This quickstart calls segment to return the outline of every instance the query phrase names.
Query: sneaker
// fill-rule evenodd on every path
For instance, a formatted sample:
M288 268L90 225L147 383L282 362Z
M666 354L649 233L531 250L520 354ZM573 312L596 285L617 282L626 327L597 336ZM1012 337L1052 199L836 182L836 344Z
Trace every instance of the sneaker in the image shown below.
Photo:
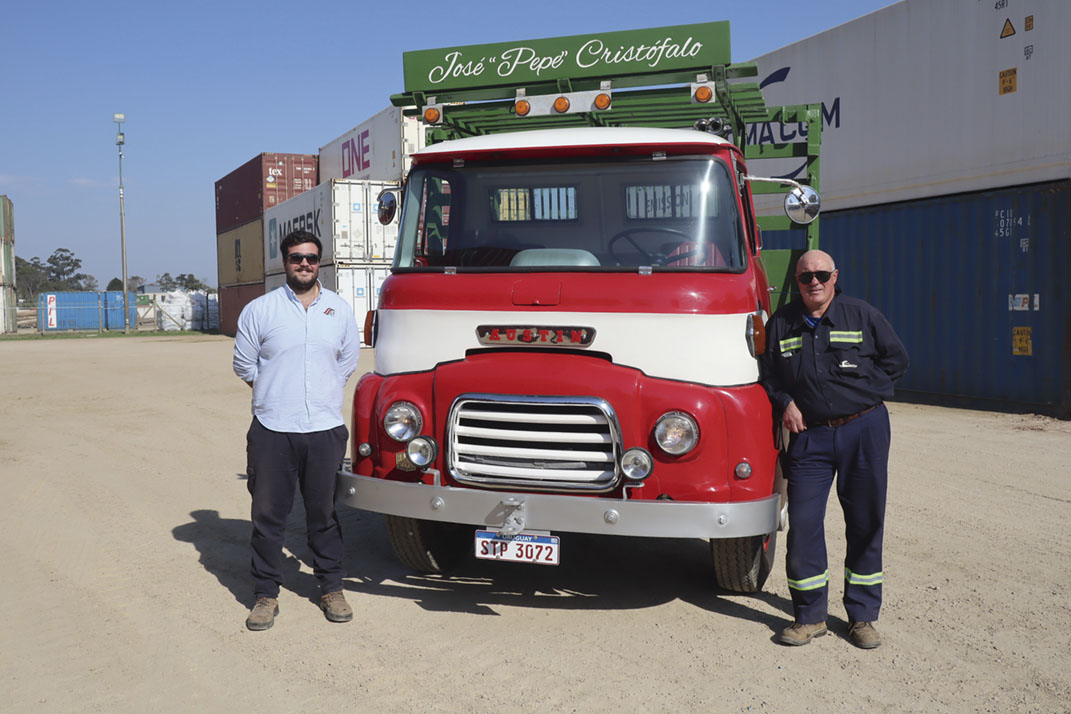
M249 630L256 631L267 630L273 626L275 617L279 611L277 598L259 597L246 620L246 626Z
M780 642L787 645L798 646L808 644L813 638L825 635L828 631L825 623L802 624L795 621L793 624L783 630L779 638Z
M320 600L320 607L324 612L327 619L332 622L347 622L353 619L353 611L346 601L343 592L339 591L335 591L324 594Z
M881 636L875 628L872 622L855 622L850 625L849 636L851 643L860 648L865 649L872 649L881 646Z

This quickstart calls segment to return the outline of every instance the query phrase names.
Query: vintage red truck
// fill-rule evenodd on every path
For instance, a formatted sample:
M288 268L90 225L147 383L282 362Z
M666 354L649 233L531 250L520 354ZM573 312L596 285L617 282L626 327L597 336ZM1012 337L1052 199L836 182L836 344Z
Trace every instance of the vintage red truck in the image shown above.
M401 561L420 572L443 572L462 556L547 564L569 557L570 533L710 540L716 582L740 593L759 590L770 570L777 532L785 522L771 405L758 379L771 294L785 282L790 255L764 256L752 193L789 189L785 211L803 223L816 217L820 107L766 107L756 84L738 81L756 74L754 65L729 63L728 22L684 26L405 53L406 92L391 99L398 106L413 106L428 126L428 147L416 153L401 193L400 235L391 273L364 328L375 350L375 369L361 378L354 395L351 462L339 472L337 500L351 506L385 514L391 541ZM754 122L797 122L810 140L801 147L746 147L746 126ZM806 156L809 169L800 181L752 177L746 161L773 156ZM388 192L380 200L381 219L391 220L399 202Z

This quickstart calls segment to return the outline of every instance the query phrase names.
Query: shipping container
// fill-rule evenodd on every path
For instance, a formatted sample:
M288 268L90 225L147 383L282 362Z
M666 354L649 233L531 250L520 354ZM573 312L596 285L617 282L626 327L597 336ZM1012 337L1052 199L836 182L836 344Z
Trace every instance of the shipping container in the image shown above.
M38 329L42 332L49 332L75 330L123 330L125 326L123 315L123 295L121 291L83 292L59 292L43 293L38 296L37 315ZM129 318L131 327L137 324L137 299L135 293L128 293Z
M16 294L14 286L10 285L0 285L0 332L5 333L13 333L17 332L17 311Z
M336 267L332 264L321 264L318 279L323 287L336 292ZM285 273L274 273L266 276L264 284L266 293L282 286L286 281Z
M14 243L14 229L13 204L7 195L0 195L0 242Z
M0 285L9 285L13 286L17 285L17 277L15 267L15 245L13 241L0 241Z
M379 223L377 212L377 199L381 189L398 185L391 182L330 180L265 212L263 242L264 267L267 274L283 273L282 257L279 252L279 243L291 231L299 229L309 230L322 242L321 258L324 263L392 261L398 230L398 215L387 227Z
M320 181L325 182L331 179L363 179L400 182L409 171L411 154L425 147L425 133L416 117L405 117L399 107L389 107L319 149Z
M263 218L258 218L250 222L221 234L217 236L218 286L255 283L262 282L264 277Z
M824 113L819 186L824 210L833 210L1064 179L1071 175L1071 92L1065 91L1071 59L1071 44L1065 40L1071 25L1071 2L1064 0L962 1L905 0L755 59L766 104L775 105L822 101ZM786 143L806 134L805 126L756 124L750 128L749 143ZM761 167L766 175L800 175L804 159L783 160ZM763 195L759 213L770 215L779 211L780 202Z
M383 283L390 274L390 264L339 266L336 273L337 292L352 308L357 324L363 328L367 312L377 307ZM363 329L361 331L362 346L367 346L364 341Z
M1071 182L1065 181L823 213L820 244L834 259L839 272L838 287L877 306L893 324L911 356L911 367L896 387L899 396L991 409L1035 411L1071 419L1071 238ZM805 238L802 231L765 232L764 248L804 248Z
M319 184L317 165L319 161L315 155L297 154L263 153L250 160L215 183L216 225L216 235L223 233L261 217L266 210Z
M254 284L225 286L221 286L218 291L219 308L219 329L224 334L233 338L236 334L238 318L242 310L248 303L264 294L265 290L264 282Z

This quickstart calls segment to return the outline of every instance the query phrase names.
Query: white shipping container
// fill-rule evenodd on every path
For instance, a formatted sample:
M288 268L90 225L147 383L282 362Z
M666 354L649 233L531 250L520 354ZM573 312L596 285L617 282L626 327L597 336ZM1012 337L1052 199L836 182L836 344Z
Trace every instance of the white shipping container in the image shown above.
M944 0L905 0L758 58L759 79L768 106L822 101L825 106L819 180L824 209L839 209L1066 178L1071 174L1071 94L1066 91L1071 45L1065 37L1071 26L1071 3L1066 0ZM748 143L785 143L801 134L801 126L756 125ZM804 159L756 162L750 170L765 175L797 175ZM781 201L761 196L760 213L774 213Z
M17 281L15 267L15 245L13 240L0 240L0 285L16 285Z
M318 278L322 286L327 289L337 292L336 287L336 266L329 264L320 266L319 276ZM285 284L286 278L285 273L273 273L265 276L265 292L269 292L274 289L281 287Z
M397 185L392 182L331 180L269 209L264 215L264 254L265 274L283 273L283 265L278 243L292 230L303 229L312 232L322 243L322 262L327 263L343 262L364 263L393 259L398 230L398 214L390 225L384 226L379 223L376 199L383 188Z
M411 154L425 147L425 132L416 117L404 117L401 108L389 107L319 149L319 170L321 183L333 179L364 179L400 182L409 171Z
M338 294L351 306L358 324L363 328L365 317L368 311L377 307L379 298L383 283L390 274L390 264L379 264L377 265L340 266L337 271ZM362 346L367 346L364 342L364 336L362 331Z

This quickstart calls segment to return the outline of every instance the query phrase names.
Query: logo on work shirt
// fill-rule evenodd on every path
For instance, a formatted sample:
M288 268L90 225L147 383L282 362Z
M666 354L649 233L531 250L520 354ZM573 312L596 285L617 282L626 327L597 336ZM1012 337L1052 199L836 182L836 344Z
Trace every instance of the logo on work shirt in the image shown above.
M840 368L857 368L858 365L851 363L847 360L843 360L840 364Z
M324 314L328 316L332 316L335 314L335 310L329 307L324 310Z

